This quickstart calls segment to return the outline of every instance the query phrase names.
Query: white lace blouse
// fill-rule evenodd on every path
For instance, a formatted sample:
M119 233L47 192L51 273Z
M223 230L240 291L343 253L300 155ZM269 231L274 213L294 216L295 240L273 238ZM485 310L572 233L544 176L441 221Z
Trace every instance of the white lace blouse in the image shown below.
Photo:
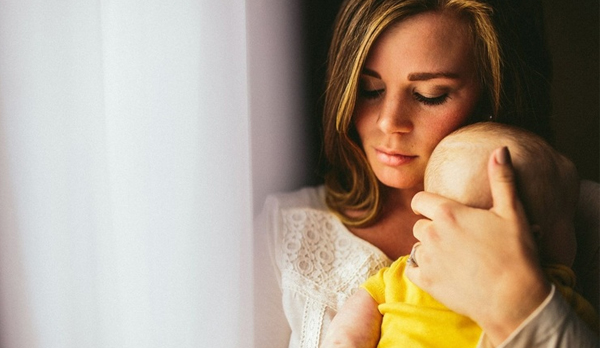
M256 269L257 273L270 272L276 276L277 286L280 290L276 298L285 315L274 322L272 327L264 337L257 337L258 341L263 343L256 347L285 347L289 339L289 347L299 348L318 347L327 327L337 310L362 282L382 267L392 263L378 248L352 234L326 207L324 201L324 188L307 188L297 192L268 198L261 218L264 230L254 231L266 238L267 250L257 244L257 250L270 255L272 263L262 265L263 269Z
M389 265L392 261L376 247L352 234L325 205L324 187L302 189L296 192L269 196L262 212L255 222L254 271L255 292L254 297L254 348L318 348L330 322L339 308L363 281L382 267ZM521 336L536 335L536 321L543 325L546 321L530 319L521 327L532 327L526 330L521 328L510 337L512 342ZM547 302L554 302L556 315L565 317L563 302L552 293L543 305L544 317L548 318ZM522 347L505 342L502 347ZM484 339L479 346L485 348L488 344ZM535 317L540 317L541 308L535 313ZM568 341L578 346L581 341ZM574 320L561 320L567 324ZM533 341L526 339L527 345Z

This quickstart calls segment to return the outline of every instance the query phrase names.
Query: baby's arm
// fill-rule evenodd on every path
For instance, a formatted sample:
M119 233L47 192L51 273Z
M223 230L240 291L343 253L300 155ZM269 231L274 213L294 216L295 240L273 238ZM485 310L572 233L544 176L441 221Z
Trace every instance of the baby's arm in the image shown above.
M332 321L329 327L321 348L375 348L379 340L382 316L378 309L378 304L365 289L359 288L357 292L347 300Z

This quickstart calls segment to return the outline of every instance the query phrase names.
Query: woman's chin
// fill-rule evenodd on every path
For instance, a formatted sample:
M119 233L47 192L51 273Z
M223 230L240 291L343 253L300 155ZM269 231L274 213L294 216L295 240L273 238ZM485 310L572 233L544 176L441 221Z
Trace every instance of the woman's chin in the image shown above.
M415 179L411 180L403 179L401 180L396 178L393 180L379 180L386 188L393 190L409 191L413 191L417 192L423 190L423 183L422 179L420 180Z

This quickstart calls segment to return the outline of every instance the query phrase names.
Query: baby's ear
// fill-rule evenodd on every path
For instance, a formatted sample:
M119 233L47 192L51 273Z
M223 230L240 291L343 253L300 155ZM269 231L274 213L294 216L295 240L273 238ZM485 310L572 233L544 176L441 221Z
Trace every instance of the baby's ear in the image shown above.
M530 226L531 232L537 244L542 238L542 230L540 226L540 225L535 224Z

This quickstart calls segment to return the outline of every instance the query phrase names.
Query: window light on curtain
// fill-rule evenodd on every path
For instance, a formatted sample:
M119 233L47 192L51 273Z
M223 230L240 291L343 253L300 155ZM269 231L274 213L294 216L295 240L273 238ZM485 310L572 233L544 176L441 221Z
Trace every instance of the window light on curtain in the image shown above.
M279 138L267 143L252 140L269 133L269 117L298 108L296 90L276 87L291 80L287 74L263 76L269 64L285 70L292 56L284 51L265 52L260 48L267 33L280 42L294 26L273 19L294 9L274 1L221 0L217 1L0 0L0 347L243 347L251 333L251 229L253 213L253 180L261 200L269 192L292 184L280 180L274 188L268 173L252 173L252 161L285 172L287 164L267 161L273 141L293 140L294 123L279 125ZM274 157L282 160L298 149L292 143L287 152ZM260 88L265 84L272 89L267 93ZM271 101L286 100L284 107ZM254 113L263 113L253 124ZM249 72L248 61L257 69Z

